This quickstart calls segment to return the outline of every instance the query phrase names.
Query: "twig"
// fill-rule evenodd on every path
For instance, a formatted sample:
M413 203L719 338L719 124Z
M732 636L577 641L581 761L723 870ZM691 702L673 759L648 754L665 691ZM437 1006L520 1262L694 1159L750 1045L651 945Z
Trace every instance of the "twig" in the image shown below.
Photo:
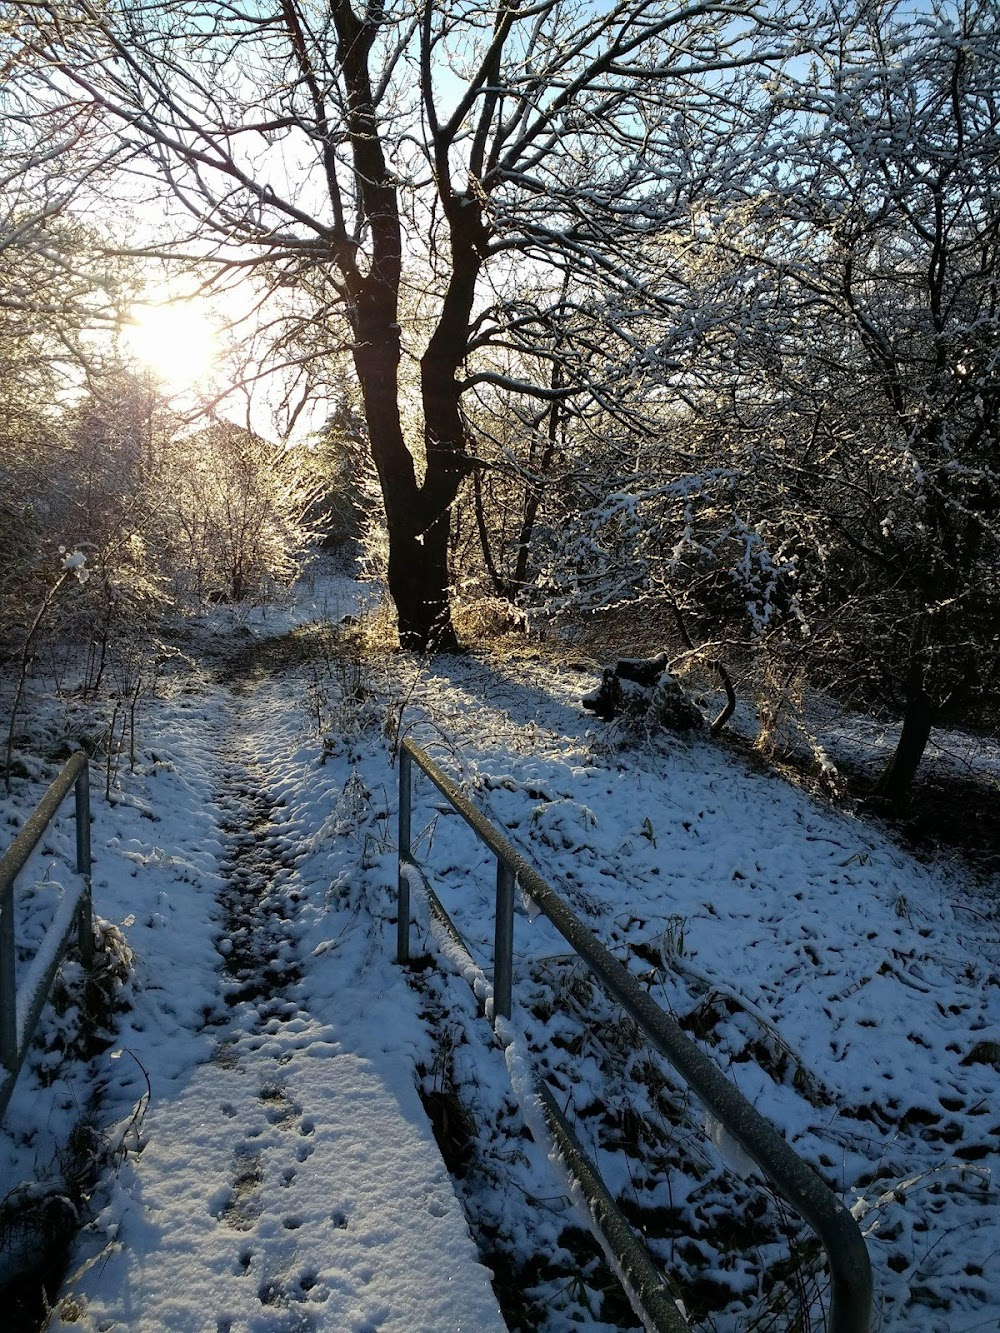
M727 669L719 657L708 657L708 664L718 675L726 694L726 703L722 709L710 725L710 735L714 738L721 732L735 711L737 700L732 681ZM690 653L704 652L704 648L698 650L691 639L680 607L675 599L671 596L670 603L681 639Z
M24 640L20 656L18 681L12 706L7 735L5 763L5 779L7 795L11 790L11 774L13 743L18 709L22 699L27 674L31 645L48 609L67 580L73 570L65 569L43 598L41 604Z

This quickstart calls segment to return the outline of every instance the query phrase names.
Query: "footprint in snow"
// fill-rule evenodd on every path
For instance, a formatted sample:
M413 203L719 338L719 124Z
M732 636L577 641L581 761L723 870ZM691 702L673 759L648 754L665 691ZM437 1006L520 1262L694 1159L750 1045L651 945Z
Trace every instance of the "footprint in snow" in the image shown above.
M301 1114L302 1107L293 1101L289 1101L283 1087L277 1084L264 1085L259 1095L267 1108L266 1117L271 1126L286 1127Z
M236 1149L234 1155L232 1185L216 1197L210 1212L217 1220L238 1231L249 1231L262 1213L263 1206L259 1197L259 1190L263 1177L260 1161L260 1154L244 1143Z

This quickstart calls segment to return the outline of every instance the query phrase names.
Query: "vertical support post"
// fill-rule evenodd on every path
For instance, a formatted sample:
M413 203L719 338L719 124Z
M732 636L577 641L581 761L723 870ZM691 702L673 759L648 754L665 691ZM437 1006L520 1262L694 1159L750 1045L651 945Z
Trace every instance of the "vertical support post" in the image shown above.
M512 1010L512 978L515 875L503 859L497 856L494 967L494 1014L510 1019Z
M409 882L404 873L404 863L409 862L411 854L411 797L412 763L411 757L404 744L400 745L399 754L398 879L397 894L397 962L404 964L409 961L409 939L410 897Z
M85 764L81 769L75 784L75 811L77 872L84 877L84 893L80 905L78 923L78 946L84 968L89 971L92 967L94 950L91 881L90 804L89 789L89 766Z
M0 900L0 1061L12 1074L18 1067L15 962L15 943L13 901L13 880L4 884Z

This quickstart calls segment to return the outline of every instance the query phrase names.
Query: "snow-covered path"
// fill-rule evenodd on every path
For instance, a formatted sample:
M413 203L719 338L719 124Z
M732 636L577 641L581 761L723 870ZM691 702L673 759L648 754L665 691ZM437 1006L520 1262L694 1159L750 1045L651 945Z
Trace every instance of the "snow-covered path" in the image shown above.
M279 770L290 785L304 784L293 764L310 764L308 746L277 765L274 754L300 737L304 717L292 694L263 682L237 681L176 731L190 765L187 793L220 829L208 840L201 819L186 839L213 853L215 864L192 869L179 847L158 856L133 852L147 871L166 862L193 893L161 889L152 934L172 938L173 958L149 952L138 961L146 985L130 1021L144 1031L152 1016L174 1013L204 987L197 1033L178 1031L164 1061L136 1031L123 1041L131 1052L140 1044L153 1093L142 1127L143 1151L128 1159L92 1232L52 1327L110 1330L215 1330L226 1333L324 1329L358 1333L504 1329L486 1269L481 1265L412 1079L412 1066L390 1042L374 1040L370 1018L356 1005L312 1013L299 961L305 907L316 890L304 849L316 835L272 786ZM215 943L215 995L202 949L205 926ZM197 802L198 788L218 774L219 786L208 803ZM184 921L187 912L191 955L184 961ZM185 1070L183 1051L195 1059Z
M388 1069L342 1047L332 1030L299 1014L259 1042L243 1037L219 1048L217 1060L196 1069L180 1096L148 1116L146 1146L134 1169L130 1204L117 1231L118 1244L72 1286L74 1297L86 1299L86 1326L94 1329L260 1331L329 1329L367 1333L376 1330L504 1329L485 1269L481 1268L408 1071Z

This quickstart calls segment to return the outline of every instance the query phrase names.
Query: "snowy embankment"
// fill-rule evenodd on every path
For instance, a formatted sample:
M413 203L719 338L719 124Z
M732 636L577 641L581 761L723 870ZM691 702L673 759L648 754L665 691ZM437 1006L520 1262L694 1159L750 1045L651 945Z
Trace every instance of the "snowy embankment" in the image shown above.
M782 782L754 770L704 739L630 738L579 716L580 676L527 657L506 669L465 660L426 674L412 696L408 729L471 793L686 1028L710 1047L729 1076L845 1199L863 1223L875 1267L879 1327L946 1333L1000 1327L996 1171L1000 1134L1000 946L994 885L976 886L953 870L920 864L864 821L829 810ZM647 1076L651 1054L639 1039L623 1038L613 1009L598 1004L563 942L528 908L517 924L518 990L530 1043L597 1150L604 1171L669 1268L684 1275L708 1307L737 1291L748 1308L725 1327L753 1327L769 1302L758 1264L781 1266L773 1201L753 1182L725 1184L713 1197L719 1162L703 1150L704 1112L694 1105L679 1125L683 1093L663 1108L663 1078ZM490 951L490 860L457 818L426 789L424 853L448 910L484 959ZM720 1195L743 1222L726 1225Z
M481 1251L505 1255L526 1289L533 1280L551 1308L533 1324L548 1329L629 1327L589 1259L582 1282L566 1281L574 1220L548 1158L525 1138L502 1058L461 979L429 970L409 985L393 961L395 782L391 741L402 732L418 741L522 847L533 863L855 1211L869 1235L881 1327L923 1333L968 1333L1000 1327L996 1168L1000 1115L1000 942L989 890L913 860L870 825L826 809L704 739L631 738L595 722L578 707L591 679L526 652L517 660L364 661L304 622L352 610L350 588L323 583L292 618L247 622L227 682L179 673L145 722L146 763L120 777L116 804L95 803L95 909L120 924L138 961L116 1047L97 1060L107 1113L121 1120L124 1163L106 1183L58 1312L66 1328L483 1328L502 1326L413 1087L461 1120L450 1165ZM522 902L515 927L515 1025L626 1210L682 1285L690 1313L714 1331L781 1327L817 1317L812 1252L758 1178L733 1175L706 1135L704 1113L597 989L557 935ZM477 957L490 966L493 861L433 788L417 778L413 846ZM34 1073L26 1073L7 1119L12 1178L45 1152ZM85 1085L70 1071L45 1116L54 1131ZM126 1133L149 1076L152 1098L140 1126ZM253 894L264 900L254 933L240 918ZM415 924L412 953L434 952L424 924Z

